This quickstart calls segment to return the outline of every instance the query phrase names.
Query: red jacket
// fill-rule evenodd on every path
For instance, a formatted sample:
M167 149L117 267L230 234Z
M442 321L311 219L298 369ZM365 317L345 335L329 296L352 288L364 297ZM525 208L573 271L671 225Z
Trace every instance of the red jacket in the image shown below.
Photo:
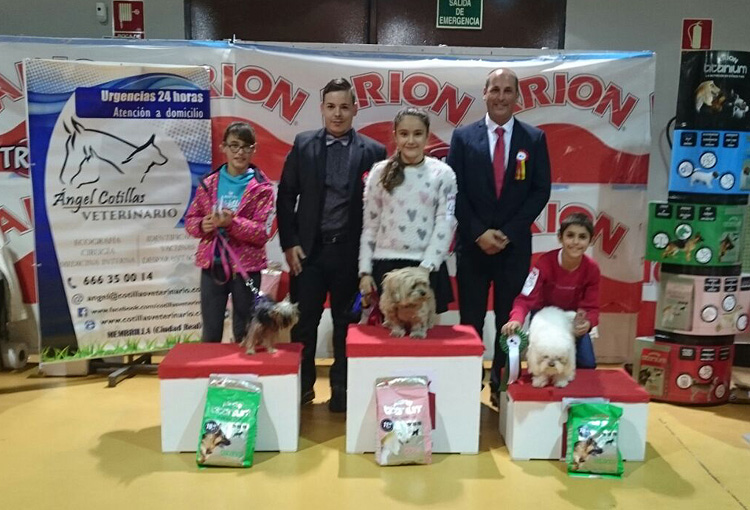
M584 254L580 266L573 271L569 272L562 268L559 263L560 248L544 254L539 258L528 276L522 292L515 298L510 316L510 320L522 323L529 311L537 311L547 306L556 306L564 310L570 311L585 310L592 328L599 323L599 289L600 271L597 263L591 258Z
M247 272L257 272L267 267L266 252L265 246L268 240L270 231L267 227L270 213L274 205L274 194L272 185L259 170L255 168L255 177L248 183L231 224L225 230L230 246L238 257L242 269ZM196 255L196 265L205 269L209 268L214 260L213 241L218 232L204 233L201 227L202 218L211 213L218 199L217 195L219 176L218 170L203 179L187 212L185 220L185 228L190 235L200 239ZM231 263L233 273L238 271L233 259Z

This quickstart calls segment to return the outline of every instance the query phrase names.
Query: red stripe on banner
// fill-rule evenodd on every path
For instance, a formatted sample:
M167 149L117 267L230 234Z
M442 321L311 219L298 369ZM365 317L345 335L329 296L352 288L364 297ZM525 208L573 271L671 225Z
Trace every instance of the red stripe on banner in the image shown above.
M642 282L624 282L611 279L602 275L600 282L600 313L638 313L641 308ZM458 310L458 293L456 276L450 278L453 289L455 300L449 304L448 310ZM490 287L487 310L493 310L494 306L492 286Z
M257 149L252 162L262 170L265 175L272 181L279 181L284 162L292 146L275 136L261 125L240 117L226 116L212 118L212 160L216 168L226 159L221 149L224 133L229 124L238 121L247 122L255 129Z
M654 301L642 301L641 308L638 314L637 323L637 336L653 336L655 328L656 302Z
M393 133L394 129L393 123L389 121L370 124L357 131L385 145L388 156L395 153L396 147ZM426 151L430 156L441 159L447 157L449 145L431 132L427 142Z
M4 146L18 144L22 141L26 141L26 126L25 122L22 122L9 131L0 135L0 145Z
M34 253L32 252L20 258L15 264L16 272L21 286L23 301L30 304L37 303L37 296L35 280Z
M571 124L546 124L541 127L547 135L549 149L553 172L553 183L594 183L647 184L649 155L636 155L612 149L587 130ZM226 116L212 119L213 137L212 159L216 162L225 160L220 147L225 129L232 121L247 121L255 128L258 147L254 161L271 180L279 181L285 158L292 146L279 139L261 125L240 117ZM384 144L389 155L395 151L392 122L385 121L371 124L360 129L359 132ZM431 132L427 146L427 153L436 158L446 158L450 146Z
M547 124L539 126L546 133L551 162L553 183L589 183L646 184L648 176L649 155L637 155L613 149L587 130L571 124Z
M602 275L600 281L600 312L605 313L637 313L641 306L642 282L624 282L612 279Z

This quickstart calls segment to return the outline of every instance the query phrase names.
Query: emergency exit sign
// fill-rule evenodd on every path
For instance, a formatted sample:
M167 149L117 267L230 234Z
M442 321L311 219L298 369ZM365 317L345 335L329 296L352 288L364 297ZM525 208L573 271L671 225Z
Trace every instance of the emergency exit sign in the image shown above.
M437 0L437 20L436 27L447 29L467 29L480 30L482 26L483 0Z

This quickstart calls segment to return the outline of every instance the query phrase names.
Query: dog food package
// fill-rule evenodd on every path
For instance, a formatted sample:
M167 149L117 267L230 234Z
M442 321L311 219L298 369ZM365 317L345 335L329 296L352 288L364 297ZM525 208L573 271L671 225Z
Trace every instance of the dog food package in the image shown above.
M622 415L622 408L609 404L584 403L571 405L568 416L566 460L569 474L575 476L621 477L623 471L623 462L618 446L619 420Z
M431 439L432 420L430 414L428 378L421 377L410 377L382 378L376 380L377 432L375 456L379 465L426 464L431 463L432 444Z
M257 383L228 376L212 374L209 379L204 413L197 452L197 464L206 466L248 467L252 465L256 439L257 416L261 401L261 388Z

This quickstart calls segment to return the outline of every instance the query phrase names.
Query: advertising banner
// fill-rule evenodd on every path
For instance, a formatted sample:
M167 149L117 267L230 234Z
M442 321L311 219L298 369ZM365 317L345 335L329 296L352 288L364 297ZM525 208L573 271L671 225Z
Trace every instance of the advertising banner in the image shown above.
M691 266L715 267L728 266L739 266L743 227L746 206L733 205L670 204L652 201L649 205L648 239L646 258L650 261Z
M728 51L690 51L682 53L677 109L676 129L709 130L750 131L750 78L750 52Z
M655 329L688 335L716 336L723 335L734 335L745 332L748 326L748 311L750 307L750 278L737 276L699 276L687 274L675 274L667 272L668 266L664 265L662 268L659 297L657 307Z
M183 218L194 192L193 183L210 169L211 120L208 70L202 67L110 64L37 59L26 61L25 74L28 110L29 145L33 194L40 318L44 362L163 350L179 342L200 340L199 277L191 262L197 242L184 231Z
M0 178L18 183L11 189L0 184L0 212L12 214L13 220L0 221L13 246L21 268L31 265L32 244L19 233L34 228L24 204L29 195L24 173L25 135L22 79L17 68L26 57L204 65L209 67L214 167L221 161L220 140L226 126L234 120L248 120L256 128L258 147L254 161L274 182L279 179L285 158L298 132L321 128L320 90L333 77L345 77L353 84L359 108L353 124L358 131L381 142L393 151L393 117L400 108L410 105L427 109L431 118L429 149L432 156L445 158L453 129L484 117L487 109L481 93L489 70L508 66L518 73L520 97L516 117L546 131L552 166L553 187L551 200L533 226L535 256L558 246L556 233L561 217L580 210L591 215L597 228L591 254L603 268L601 339L596 345L599 360L623 360L631 354L628 320L634 323L640 304L646 213L646 189L651 138L650 127L655 61L652 53L586 53L515 50L497 50L475 55L456 55L444 48L427 48L427 55L412 48L387 48L342 45L304 48L236 43L176 41L112 41L0 38L0 138L12 164L17 153L19 166L0 173ZM329 322L326 314L320 329L319 355L330 355ZM274 227L273 237L267 248L269 260L283 262ZM457 312L448 312L443 323L456 321ZM36 297L30 289L25 297L32 303ZM490 343L493 329L484 336ZM139 137L128 141L145 143Z

